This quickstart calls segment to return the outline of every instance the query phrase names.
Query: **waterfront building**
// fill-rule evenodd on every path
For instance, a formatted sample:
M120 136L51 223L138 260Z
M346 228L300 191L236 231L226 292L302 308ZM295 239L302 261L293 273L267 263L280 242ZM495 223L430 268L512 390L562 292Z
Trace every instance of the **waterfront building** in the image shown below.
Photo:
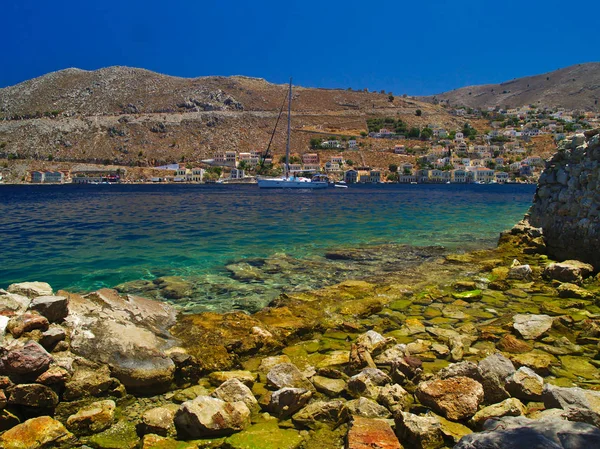
M43 182L46 183L63 183L64 181L64 175L62 172L58 171L46 171L43 176Z
M319 155L316 153L306 153L302 155L302 161L305 166L308 165L318 165L320 161L319 159Z
M345 172L344 177L344 181L349 184L353 184L357 182L358 180L358 173L355 169L350 169Z
M44 180L44 173L39 171L32 171L31 174L31 182L34 183L42 183Z

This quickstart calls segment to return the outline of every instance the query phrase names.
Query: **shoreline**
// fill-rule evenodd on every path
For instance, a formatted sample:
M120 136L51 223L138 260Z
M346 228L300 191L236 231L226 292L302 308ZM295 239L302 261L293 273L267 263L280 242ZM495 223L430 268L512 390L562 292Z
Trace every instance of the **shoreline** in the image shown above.
M480 429L481 415L468 422L434 397L429 399L428 384L445 389L445 382L478 383L484 386L472 415L500 402L520 400L516 414L539 419L544 409L555 410L545 397L577 385L600 390L600 380L589 351L589 337L559 344L568 322L578 330L587 319L600 316L597 304L600 285L594 277L571 285L568 298L547 306L537 298L552 298L558 281L541 277L552 265L530 229L504 233L498 248L462 254L450 254L421 264L413 273L387 273L366 281L347 281L311 292L283 296L252 316L239 312L178 315L166 305L105 289L82 297L65 291L56 293L67 300L69 312L61 325L67 335L62 345L90 362L96 371L111 367L105 374L119 385L88 396L74 380L90 369L86 364L69 369L64 363L64 351L50 351L56 367L66 371L60 392L62 397L54 415L76 442L104 448L110 435L150 448L194 439L195 447L242 447L264 427L292 442L285 448L318 443L334 448L362 418L370 420L393 417L394 431L408 448L434 435L439 445L455 444L463 436ZM247 404L249 416L239 430L197 431L185 426L194 406L226 404L234 397ZM531 393L504 393L485 380L481 370L493 361L511 367L507 376L526 375L545 387L532 402ZM102 408L98 401L108 396L114 405L109 424L106 429L90 434L67 405ZM549 317L551 324L533 338L512 319L505 314ZM434 411L427 415L437 423L434 430L411 431L409 421L423 419L417 414L424 406ZM292 415L275 402L283 387L299 391L290 404L296 410ZM311 406L335 407L335 419L306 414ZM273 370L293 370L295 380L289 385L278 384ZM150 332L158 353L141 349ZM162 428L149 415L160 412L169 416ZM124 331L133 338L129 351L118 341ZM122 349L117 360L105 352L112 344ZM89 337L89 333L103 336L103 343ZM115 320L120 327L111 330L106 324ZM94 313L101 313L100 320L89 322ZM452 403L459 404L465 398L455 397ZM501 396L486 398L494 390ZM35 330L29 330L28 338L35 337ZM554 347L561 352L546 352Z

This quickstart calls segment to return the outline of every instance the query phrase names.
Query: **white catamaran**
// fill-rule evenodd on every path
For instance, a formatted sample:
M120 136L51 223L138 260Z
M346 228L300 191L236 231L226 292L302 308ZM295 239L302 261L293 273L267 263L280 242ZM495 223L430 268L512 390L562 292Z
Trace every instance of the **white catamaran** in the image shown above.
M288 117L287 130L286 157L283 176L274 178L258 178L257 181L259 188L312 189L328 188L328 181L325 175L318 174L314 175L311 179L297 176L289 170L290 145L291 125L291 113L292 91L292 81L290 78L288 98Z

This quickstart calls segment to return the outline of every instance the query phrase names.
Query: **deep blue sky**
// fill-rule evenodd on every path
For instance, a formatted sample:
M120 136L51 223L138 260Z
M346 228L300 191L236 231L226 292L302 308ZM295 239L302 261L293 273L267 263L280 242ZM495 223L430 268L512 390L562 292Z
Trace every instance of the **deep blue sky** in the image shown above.
M174 76L243 75L266 78L270 82L283 83L292 75L296 85L317 87L333 87L392 91L396 94L426 95L474 84L492 83L550 71L573 64L600 60L600 34L596 25L600 10L600 1L517 0L393 1L323 0L253 1L236 0L156 1L17 0L3 2L1 13L2 52L0 58L0 88L62 68L75 67L90 70L113 65L140 67Z

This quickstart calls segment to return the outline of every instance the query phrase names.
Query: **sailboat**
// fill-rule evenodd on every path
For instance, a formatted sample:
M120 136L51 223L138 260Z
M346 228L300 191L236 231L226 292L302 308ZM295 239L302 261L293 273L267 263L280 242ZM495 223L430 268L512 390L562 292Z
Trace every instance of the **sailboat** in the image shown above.
M295 189L319 189L328 187L328 181L326 176L318 173L311 178L300 177L289 170L290 146L291 124L292 81L290 77L288 97L288 117L287 130L286 157L283 176L271 178L258 178L257 181L259 188Z

